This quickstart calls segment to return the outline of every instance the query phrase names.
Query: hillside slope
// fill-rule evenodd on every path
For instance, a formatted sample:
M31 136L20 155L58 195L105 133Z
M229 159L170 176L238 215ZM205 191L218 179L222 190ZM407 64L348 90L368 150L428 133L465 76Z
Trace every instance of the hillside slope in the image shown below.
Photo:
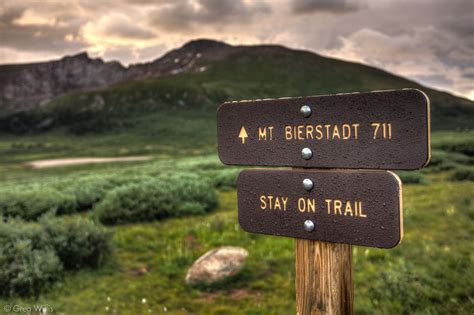
M0 120L0 129L7 133L34 132L59 128L78 134L90 132L103 132L132 129L139 125L143 129L145 124L154 122L143 118L166 113L172 121L174 113L186 111L190 112L209 113L211 126L215 124L214 113L218 105L224 101L233 100L336 93L413 87L426 91L431 100L432 128L438 130L472 129L474 125L474 103L468 100L424 87L416 83L369 66L323 57L310 52L294 50L279 46L230 46L223 43L205 40L191 42L151 63L132 66L124 70L123 81L118 83L109 83L101 89L89 91L76 91L60 97L41 107L7 116Z

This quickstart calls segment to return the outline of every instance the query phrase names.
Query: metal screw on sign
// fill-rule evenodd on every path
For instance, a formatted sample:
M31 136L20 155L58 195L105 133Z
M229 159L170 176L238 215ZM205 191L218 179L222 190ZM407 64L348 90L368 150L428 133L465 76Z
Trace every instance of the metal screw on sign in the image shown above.
M311 232L315 229L315 225L313 221L309 220L305 220L304 225L304 230L307 232Z
M314 184L312 180L307 178L303 180L303 186L305 190L310 191L314 186Z
M312 158L313 154L311 149L307 148L303 148L301 152L301 153L303 159L308 160Z
M300 108L300 112L303 116L303 117L307 118L307 117L311 116L312 112L311 108L307 105L305 105Z

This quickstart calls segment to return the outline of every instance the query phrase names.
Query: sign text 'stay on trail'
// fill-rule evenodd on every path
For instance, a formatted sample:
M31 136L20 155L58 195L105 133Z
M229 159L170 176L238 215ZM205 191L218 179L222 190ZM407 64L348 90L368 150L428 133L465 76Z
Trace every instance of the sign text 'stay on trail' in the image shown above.
M429 130L429 100L423 92L415 89L396 90L304 97L234 102L225 103L218 109L218 146L219 156L223 163L233 165L282 166L325 168L394 169L412 170L421 168L428 163L430 157Z
M268 170L257 169L242 171L238 178L238 216L241 227L249 232L350 244L384 248L390 248L396 246L403 236L401 182L394 173L379 171L333 171L285 170ZM311 230L305 230L304 225L308 219L314 225ZM310 180L313 185L305 188L304 180Z

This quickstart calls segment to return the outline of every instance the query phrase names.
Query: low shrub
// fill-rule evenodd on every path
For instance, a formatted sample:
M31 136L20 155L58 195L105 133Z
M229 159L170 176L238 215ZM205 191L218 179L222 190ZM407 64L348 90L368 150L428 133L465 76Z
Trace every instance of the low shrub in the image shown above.
M436 149L440 149L445 151L454 152L460 153L469 156L474 156L474 140L472 137L472 132L470 133L460 133L455 136L453 135L452 137L444 139L441 141L439 140L434 143L433 146Z
M207 171L204 174L204 176L208 177L213 183L216 188L236 187L237 182L237 178L240 171L240 169L236 168L229 168L227 169Z
M0 219L0 295L4 296L19 295L26 296L37 295L45 290L62 277L64 269L76 269L82 267L97 267L110 252L110 233L92 221L78 218L54 218L47 216L36 222L28 222L18 219Z
M95 203L99 201L104 194L104 191L111 188L109 182L106 177L100 176L89 176L84 178L75 178L64 181L57 184L56 188L67 194L73 195L76 199L76 212L86 210L91 208Z
M151 177L143 175L142 176L128 175L92 175L94 176L78 177L74 177L58 183L56 185L57 189L66 194L75 196L76 200L76 207L75 212L77 212L91 209L94 205L104 198L109 191L113 189L127 184L140 182L151 179Z
M194 214L204 213L211 210L217 206L217 195L212 181L204 177L195 174L175 173L169 173L148 181L133 184L120 187L108 193L102 202L99 203L94 209L94 216L104 224L113 224L144 221Z
M464 167L460 167L456 169L452 175L452 179L460 181L464 181L465 180L470 181L474 181L474 167L470 167L466 166Z
M98 267L111 252L111 243L112 233L108 231L103 227L90 220L79 218L69 219L71 218L51 218L45 217L40 222L44 228L50 239L50 243L55 250L65 269L78 269L84 267Z
M54 188L46 187L42 187L39 185L27 185L11 188L5 188L0 191L0 216L9 217L18 217L27 220L34 220L47 213L61 214L72 213L76 207L76 201L74 196L70 194L60 192Z
M429 164L427 170L436 172L441 171L454 169L460 165L468 165L473 163L473 159L466 155L460 153L443 151L441 150L434 150Z
M397 175L399 176L402 181L402 183L419 184L424 184L428 182L424 175L422 173L418 172L412 172L406 171L408 172L402 171L396 171Z
M0 292L1 296L20 295L37 295L42 291L48 287L61 276L62 266L61 262L54 249L49 243L49 238L47 234L39 224L33 223L26 223L20 220L10 220L6 222L1 219L0 224Z

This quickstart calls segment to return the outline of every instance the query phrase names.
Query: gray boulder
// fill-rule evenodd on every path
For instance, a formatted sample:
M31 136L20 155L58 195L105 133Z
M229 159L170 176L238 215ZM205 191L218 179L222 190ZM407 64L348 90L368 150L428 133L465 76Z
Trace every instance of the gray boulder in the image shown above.
M211 250L206 253L195 261L188 271L185 280L187 284L211 284L225 279L226 278L236 275L242 268L249 253L244 248L229 246L223 246Z

